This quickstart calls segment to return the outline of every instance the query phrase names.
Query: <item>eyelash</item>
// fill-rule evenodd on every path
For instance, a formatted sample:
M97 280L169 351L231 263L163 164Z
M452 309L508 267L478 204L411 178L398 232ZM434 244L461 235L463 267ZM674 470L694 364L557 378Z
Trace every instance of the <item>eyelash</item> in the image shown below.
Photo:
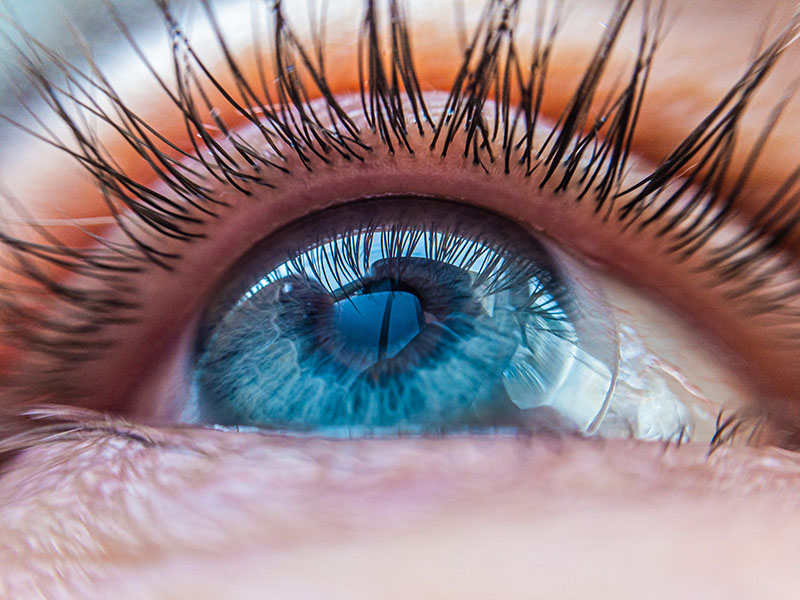
M103 335L107 325L137 320L136 281L149 263L170 271L181 257L139 237L134 230L142 226L157 238L175 238L185 242L202 237L204 220L224 213L225 204L210 195L201 180L208 175L249 196L248 186L276 186L269 174L288 173L282 148L289 148L307 172L335 157L366 162L373 151L336 99L325 73L323 27L319 23L310 44L302 44L285 19L280 1L273 8L275 66L271 76L260 61L257 81L248 80L229 49L208 1L202 3L236 85L228 90L196 54L166 2L157 2L171 33L176 73L171 83L159 79L154 66L146 65L184 118L188 143L168 139L129 109L88 55L90 72L84 72L46 48L19 27L24 42L14 48L28 82L69 129L78 148L62 143L23 101L44 134L8 116L1 117L23 131L69 153L95 178L119 227L126 233L131 244L123 247L107 242L88 250L68 247L40 225L31 225L48 243L33 243L0 230L0 238L33 289L44 289L57 300L57 309L43 313L35 292L23 300L12 298L19 290L0 288L3 322L18 324L11 339L27 360L0 382L15 397L47 399L63 392L66 376L74 364L93 360L118 341ZM408 136L413 125L442 156L458 151L488 173L487 165L502 162L504 174L521 167L526 177L540 176L538 186L554 192L571 191L577 200L593 202L600 223L615 220L636 231L660 226L655 235L671 240L667 251L681 262L714 242L713 251L703 265L721 286L737 276L741 291L735 298L748 318L765 307L778 314L800 291L790 290L768 275L775 252L796 230L800 209L793 209L795 174L771 198L742 239L722 243L713 236L736 209L737 198L786 102L777 105L733 187L722 185L734 150L737 129L752 97L798 29L798 17L755 57L729 93L660 165L636 183L621 190L632 141L665 16L663 4L645 6L637 55L623 90L603 101L599 117L590 118L610 51L630 13L633 0L619 0L602 39L570 101L543 144L534 140L549 63L562 18L557 2L538 12L532 56L525 62L514 40L519 0L487 0L479 26L468 43L439 121L430 114L416 73L409 24L401 0L386 0L391 26L387 39L377 0L364 0L364 18L358 42L359 91L366 120L390 154L416 151ZM86 116L113 127L150 167L155 178L181 200L175 201L127 176L96 138ZM235 135L234 127L215 111L208 90L223 97L237 119L258 127L275 156L266 156ZM71 287L58 281L64 273L76 273L96 281L90 289ZM120 15L111 13L139 59L146 60ZM714 444L737 424L721 418ZM66 77L61 87L46 72L48 63ZM111 102L112 110L102 109L95 96ZM456 132L465 132L463 146L453 143ZM24 208L8 201L25 218ZM192 170L180 160L194 162ZM273 90L264 82L277 81Z

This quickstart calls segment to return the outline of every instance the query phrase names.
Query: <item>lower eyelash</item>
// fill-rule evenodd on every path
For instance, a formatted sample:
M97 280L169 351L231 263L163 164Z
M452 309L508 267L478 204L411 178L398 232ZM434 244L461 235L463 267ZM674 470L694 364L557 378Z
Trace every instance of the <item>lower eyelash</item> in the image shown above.
M110 437L137 443L147 448L176 449L182 452L189 450L203 452L202 448L193 448L185 441L170 441L169 436L163 430L129 422L121 417L111 416L88 409L81 409L59 405L42 405L22 411L14 421L5 421L0 432L0 471L6 462L25 450L47 444L69 441L90 441ZM708 444L707 457L711 456L725 446L742 444L759 447L762 443L762 438L768 440L770 445L775 445L774 432L766 432L768 425L763 419L750 417L721 411L717 417L716 431ZM682 429L676 436L663 442L666 451L670 446L678 448L691 441ZM786 435L779 447L797 452L800 447L796 436ZM265 432L257 428L213 426L209 429L228 431ZM574 434L552 430L545 433L536 430L532 435L569 436ZM187 429L196 429L202 425L175 425L174 430ZM526 435L523 431L517 430L514 435L518 437Z
M41 130L36 130L4 114L5 121L69 154L94 177L116 222L130 240L126 247L100 239L97 248L72 249L43 227L31 224L44 243L30 241L0 231L13 265L35 289L46 289L58 308L44 312L35 293L19 300L14 289L0 289L3 322L18 324L12 339L35 364L26 364L23 375L6 374L6 386L46 399L47 387L32 383L31 372L44 373L35 358L48 365L50 381L58 381L78 363L91 360L117 341L103 335L106 324L137 320L136 274L151 264L169 270L181 257L158 246L157 239L173 238L188 242L203 235L203 223L209 216L224 214L225 204L209 194L203 178L213 177L248 196L250 186L276 186L275 174L287 172L288 151L307 171L336 157L367 162L373 150L336 98L324 69L324 21L320 20L310 42L304 44L286 20L282 2L276 2L270 12L275 60L271 71L261 61L255 78L248 79L231 52L208 0L201 2L235 84L229 90L198 56L166 1L157 3L174 44L174 80L161 83L164 92L183 117L187 140L168 139L125 105L90 56L88 73L45 48L23 30L16 54L28 82L71 131L73 143L62 142L26 104ZM364 16L358 43L359 92L366 121L390 153L422 151L410 140L413 127L430 142L426 150L442 154L459 153L488 172L488 165L502 163L505 174L520 171L553 192L571 191L579 201L593 202L600 221L615 220L636 231L658 226L657 236L668 237L676 261L685 261L701 249L714 248L701 268L714 273L721 286L737 276L743 312L785 310L800 291L770 277L775 251L795 230L800 215L792 178L776 193L742 239L725 243L714 237L736 208L738 197L784 105L778 104L732 190L722 184L734 150L736 133L749 102L800 26L798 16L756 55L729 93L668 157L647 176L623 189L630 149L665 16L664 5L645 3L637 55L620 91L602 101L599 116L590 119L611 51L631 11L633 0L618 0L601 40L569 102L545 141L534 139L547 79L548 65L563 16L558 2L540 5L530 57L524 58L514 36L521 0L487 0L482 17L466 48L439 118L428 109L415 66L408 17L401 0L364 0ZM121 169L96 136L88 116L112 127L149 167L155 180L170 191L171 197L137 181ZM226 122L216 108L220 97L235 119L256 125L271 153L266 155L237 135L233 122ZM60 282L62 273L76 273L94 279L93 287L76 289ZM111 11L140 60L147 61L120 16ZM49 74L51 66L65 76L61 83ZM104 109L97 96L112 106Z

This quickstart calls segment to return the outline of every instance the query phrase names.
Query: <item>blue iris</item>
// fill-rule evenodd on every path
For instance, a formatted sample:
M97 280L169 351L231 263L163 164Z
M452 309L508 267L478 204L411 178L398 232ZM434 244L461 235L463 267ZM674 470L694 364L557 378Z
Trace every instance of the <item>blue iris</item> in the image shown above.
M382 202L365 224L361 211L334 208L268 239L241 265L203 325L194 375L195 401L199 420L222 425L247 425L294 430L341 428L345 430L403 432L463 426L474 427L517 425L558 378L574 344L574 331L567 313L568 295L542 247L513 228L499 229L498 218L469 212L456 215L425 202L425 210L410 220L399 202Z

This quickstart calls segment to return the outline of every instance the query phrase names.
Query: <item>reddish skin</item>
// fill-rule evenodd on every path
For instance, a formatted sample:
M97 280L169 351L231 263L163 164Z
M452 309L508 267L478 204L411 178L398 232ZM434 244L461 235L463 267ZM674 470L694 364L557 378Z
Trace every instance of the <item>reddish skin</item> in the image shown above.
M67 591L86 598L88 584L98 596L186 598L249 597L460 597L794 598L800 571L795 545L800 537L800 460L797 455L774 449L721 448L709 461L702 445L665 450L660 445L618 441L471 439L339 442L280 439L202 431L156 431L151 434L169 447L151 448L99 435L90 442L61 442L28 450L11 463L0 481L0 594L27 598L38 585L49 598ZM763 23L758 5L718 1L686 3L662 46L634 151L657 160L709 109L740 72L748 52ZM749 193L753 207L800 162L800 102L791 103ZM794 45L751 109L741 140L745 148L790 80L799 55ZM554 78L570 79L584 62L571 60L594 49L579 36L561 41L553 68ZM54 188L75 190L58 201L83 214L96 214L90 188L72 187L67 171L54 164ZM421 78L434 89L448 69L425 56L449 56L444 48L419 44L418 64L433 66ZM354 88L345 71L332 77L337 91ZM544 110L554 115L565 102L554 92ZM776 23L782 23L792 4L776 2ZM58 215L59 205L51 201L36 212ZM593 1L590 10L605 18L609 7ZM746 330L746 323L726 324Z

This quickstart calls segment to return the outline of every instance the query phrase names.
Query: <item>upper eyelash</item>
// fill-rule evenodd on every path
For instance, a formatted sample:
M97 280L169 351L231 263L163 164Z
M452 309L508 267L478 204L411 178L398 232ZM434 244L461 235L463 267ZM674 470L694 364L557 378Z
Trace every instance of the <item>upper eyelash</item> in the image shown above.
M308 169L333 157L367 161L371 149L332 92L323 66L323 21L318 22L310 43L303 44L286 20L280 0L271 7L275 61L271 73L259 61L256 81L248 80L227 45L208 0L201 1L236 87L226 90L196 54L165 0L155 0L173 39L175 73L171 82L160 79L152 65L147 65L163 91L183 115L190 147L165 137L127 107L87 52L88 73L39 43L21 28L22 41L13 45L28 82L71 131L71 145L55 136L22 97L20 102L43 130L37 131L4 114L2 119L72 155L95 179L115 219L131 241L126 247L103 240L94 249L72 249L43 227L32 225L47 243L34 243L0 231L0 239L16 263L9 266L55 297L57 308L42 317L35 294L20 300L16 289L0 288L2 322L16 324L10 340L25 348L27 357L45 359L53 389L39 383L23 393L44 397L48 389L63 391L63 375L77 363L93 359L115 342L102 334L107 324L132 321L137 318L135 275L151 263L167 269L180 257L138 237L134 228L143 226L158 235L187 241L203 235L203 220L224 211L224 204L210 194L202 179L210 176L248 195L250 185L275 186L270 174L284 171L285 147ZM756 55L727 95L662 163L637 183L621 189L632 140L664 19L664 5L645 3L637 56L622 89L602 102L603 110L591 121L589 116L611 49L630 13L633 0L618 0L603 36L570 101L543 143L536 144L533 134L539 119L550 57L562 20L558 3L543 3L538 11L531 57L524 62L514 38L521 0L487 0L480 24L469 39L442 117L437 120L427 108L414 65L408 17L401 0L364 0L364 16L358 43L359 91L366 120L389 152L415 152L408 135L414 125L441 155L459 151L479 167L501 161L507 174L516 163L554 192L574 189L577 199L594 202L599 219L616 219L639 230L661 224L656 234L672 241L667 250L683 261L715 240L714 233L727 221L785 102L778 103L733 187L723 186L739 125L751 98L800 27L798 15ZM703 266L723 284L739 276L743 311L778 311L800 293L796 285L787 291L769 278L772 258L800 220L796 182L799 170L774 194L740 240L717 244ZM178 199L170 198L129 178L96 137L86 115L112 126ZM217 113L206 92L213 88L241 118L257 126L275 156L266 156L239 138ZM52 269L94 277L96 287L77 289L59 282ZM147 61L121 17L108 5L124 36L142 61ZM31 381L37 365L26 364L21 380L8 373L6 385L16 387ZM466 132L462 146L454 146L455 132ZM391 23L387 37L381 23L387 13ZM674 192L666 191L680 176L684 183ZM111 102L112 110L102 108L95 95ZM54 68L64 77L61 84L48 72ZM25 216L23 207L9 199L9 204ZM323 100L317 109L308 102L315 97ZM205 123L210 118L221 135Z

